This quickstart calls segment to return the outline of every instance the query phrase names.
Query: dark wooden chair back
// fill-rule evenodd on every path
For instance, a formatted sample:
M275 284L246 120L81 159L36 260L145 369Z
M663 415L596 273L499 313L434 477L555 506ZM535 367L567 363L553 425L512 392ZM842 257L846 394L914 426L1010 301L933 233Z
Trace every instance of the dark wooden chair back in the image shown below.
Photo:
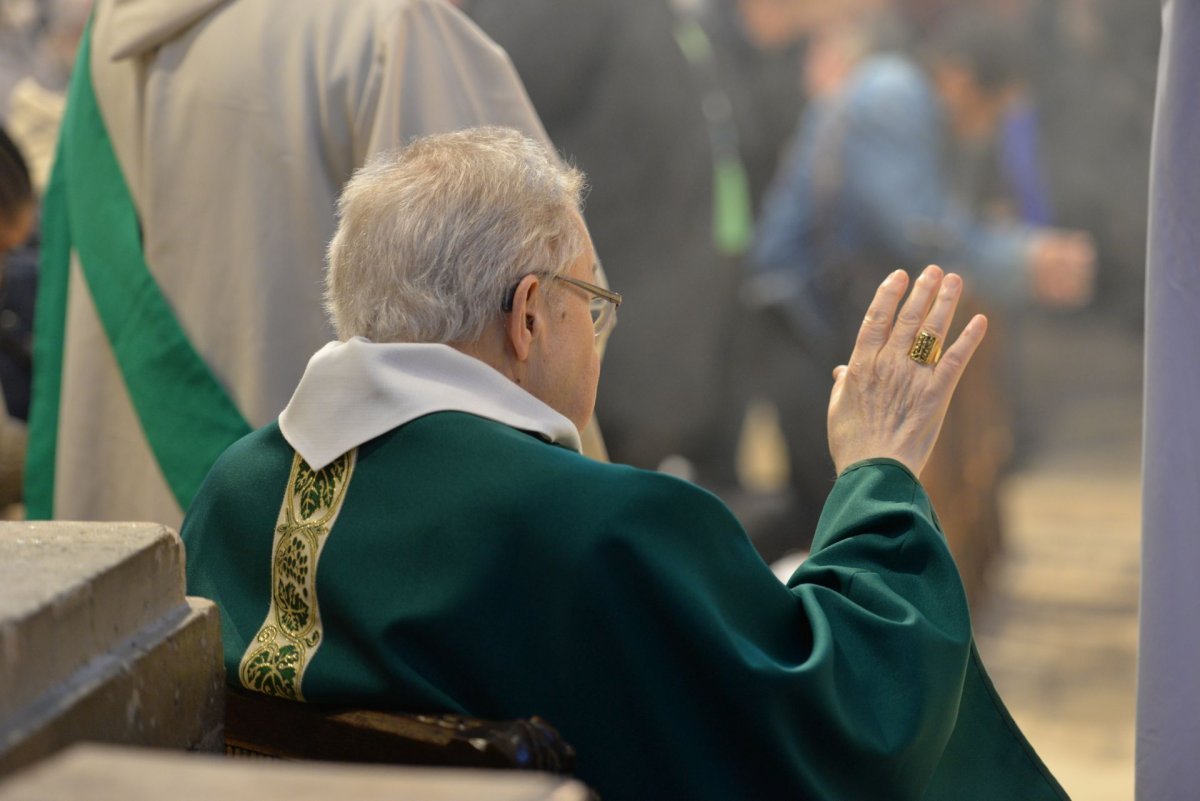
M275 698L240 688L227 687L225 742L227 754L281 759L379 763L446 767L520 769L570 775L575 768L575 752L550 724L538 717L495 722L445 714L425 715L330 707Z

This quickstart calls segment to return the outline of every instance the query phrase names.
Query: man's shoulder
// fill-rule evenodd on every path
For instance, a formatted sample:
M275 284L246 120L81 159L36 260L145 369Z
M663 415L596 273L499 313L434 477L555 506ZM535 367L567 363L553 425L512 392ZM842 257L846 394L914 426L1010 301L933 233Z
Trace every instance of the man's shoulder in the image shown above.
M294 453L280 432L277 423L272 423L241 438L226 449L213 465L186 512L180 535L193 551L199 539L225 538L238 531L269 531L277 514L288 478Z
M674 517L713 516L737 523L719 499L698 486L669 475L625 465L598 461L508 425L465 413L447 412L423 417L391 433L405 435L395 443L400 448L437 449L444 457L467 460L459 464L465 470L482 469L499 475L500 480L515 485L523 495L555 498L555 508L574 512L595 524L648 516L663 520Z
M294 452L283 437L276 420L236 441L226 449L212 466L197 497L215 492L224 495L246 493L256 494L263 480L276 473L286 474L290 467Z

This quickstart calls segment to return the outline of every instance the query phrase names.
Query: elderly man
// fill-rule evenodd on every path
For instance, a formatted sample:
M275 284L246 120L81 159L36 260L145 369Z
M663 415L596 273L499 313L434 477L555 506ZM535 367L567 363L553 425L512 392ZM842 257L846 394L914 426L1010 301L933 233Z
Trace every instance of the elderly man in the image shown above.
M190 590L220 603L229 681L283 698L508 717L541 714L579 750L579 775L608 799L1062 799L1063 794L1013 725L978 663L961 583L917 476L928 457L955 384L986 330L980 317L936 360L962 287L959 278L928 267L897 312L909 278L899 270L880 285L849 363L836 371L829 413L830 446L840 472L808 560L785 586L773 577L725 506L694 485L668 476L589 460L578 453L578 430L591 416L600 368L595 343L610 327L621 296L594 285L596 258L580 213L581 174L563 166L538 143L493 127L426 138L357 172L340 199L340 225L329 249L328 304L340 339L315 354L283 415L227 450L206 480L184 524Z

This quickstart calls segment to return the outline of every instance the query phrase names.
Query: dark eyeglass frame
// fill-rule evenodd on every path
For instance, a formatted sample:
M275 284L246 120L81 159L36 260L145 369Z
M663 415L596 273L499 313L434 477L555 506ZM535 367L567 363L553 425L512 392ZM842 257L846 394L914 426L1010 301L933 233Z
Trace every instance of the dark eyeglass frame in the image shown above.
M581 289L592 295L594 299L606 300L606 305L593 322L595 336L598 338L612 328L616 320L616 313L623 300L622 294L585 281L562 275L556 275L552 277ZM501 307L504 312L511 312L519 281L510 288L506 294Z

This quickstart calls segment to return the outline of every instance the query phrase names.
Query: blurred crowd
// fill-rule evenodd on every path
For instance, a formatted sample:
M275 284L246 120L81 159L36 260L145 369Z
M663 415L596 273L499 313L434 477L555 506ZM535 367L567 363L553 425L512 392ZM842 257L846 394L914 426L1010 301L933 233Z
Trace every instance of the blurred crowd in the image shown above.
M932 261L964 274L978 307L1015 325L1032 309L1068 314L1097 303L1135 326L1140 323L1148 153L1158 31L1158 15L1125 0L460 0L454 4L507 51L551 142L590 178L585 214L610 285L624 295L618 329L608 342L596 411L611 460L683 475L723 496L742 516L768 559L806 545L834 476L823 425L832 368L846 357L871 288L898 266L914 272ZM0 166L0 226L8 252L0 295L0 371L9 418L28 415L31 335L38 233L29 213L45 182L73 55L91 4L85 0L0 0L0 116L7 131ZM774 405L787 447L789 481L765 514L739 482L735 456L748 406L761 400ZM20 464L20 445L5 439L1 459ZM19 499L19 484L9 481L3 501ZM988 369L1011 369L1002 357Z
M1107 304L1136 326L1140 316L1147 161L1157 35L1157 17L1109 0L943 3L923 1L679 0L672 2L464 0L462 7L510 52L553 141L592 177L587 217L611 282L629 298L606 358L597 411L613 460L678 472L718 492L739 511L768 558L804 545L804 532L812 532L833 476L825 444L824 414L832 368L845 358L870 293L888 271L936 262L966 274L978 307L1017 326L1028 308L1068 314L1094 303ZM789 483L784 506L761 515L752 497L739 489L733 456L748 405L758 398L773 403L787 446ZM1003 355L989 360L988 387L1002 392L1011 363Z

